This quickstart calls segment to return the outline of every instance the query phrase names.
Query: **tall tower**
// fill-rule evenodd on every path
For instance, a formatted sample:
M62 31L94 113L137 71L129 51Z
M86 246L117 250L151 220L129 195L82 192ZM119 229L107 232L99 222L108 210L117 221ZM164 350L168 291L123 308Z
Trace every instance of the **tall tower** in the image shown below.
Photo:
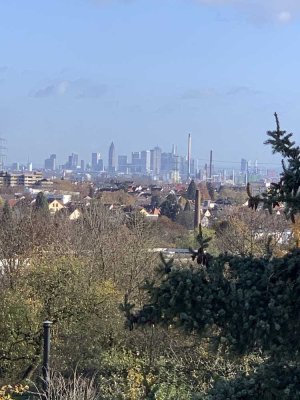
M111 173L115 173L116 171L116 162L115 147L113 142L112 142L109 148L108 161L108 172Z
M91 165L93 171L97 171L99 168L99 161L101 157L101 154L97 152L93 153L92 152Z
M210 153L210 157L209 168L209 178L211 181L212 177L212 161L213 153L211 149Z
M142 173L144 174L148 174L150 171L150 151L148 150L144 150L142 151L141 152L141 165Z
M5 139L0 137L0 171L3 171L4 169L4 163L6 155L5 154L6 146L5 148L5 143L6 143Z
M189 175L186 177L190 178L191 172L191 134L189 134L188 137L188 152L187 156L188 166L188 171L187 175Z
M157 177L160 173L161 167L161 156L162 152L160 148L157 145L155 148L150 151L151 156L150 163L150 167L153 172L153 175Z

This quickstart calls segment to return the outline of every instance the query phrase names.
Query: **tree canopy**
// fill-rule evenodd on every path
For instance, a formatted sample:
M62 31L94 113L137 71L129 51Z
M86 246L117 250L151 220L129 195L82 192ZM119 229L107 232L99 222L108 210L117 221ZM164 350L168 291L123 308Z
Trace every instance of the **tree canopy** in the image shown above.
M277 183L272 183L270 189L261 196L251 196L250 189L248 186L249 196L250 194L249 206L253 208L257 208L259 202L263 202L264 206L270 211L281 203L285 203L285 210L287 217L291 218L292 221L295 222L295 216L300 210L300 148L291 139L293 134L281 129L277 113L275 113L276 126L276 130L267 132L269 139L265 141L265 144L271 145L273 153L279 154L283 157L282 162L282 169L279 182Z

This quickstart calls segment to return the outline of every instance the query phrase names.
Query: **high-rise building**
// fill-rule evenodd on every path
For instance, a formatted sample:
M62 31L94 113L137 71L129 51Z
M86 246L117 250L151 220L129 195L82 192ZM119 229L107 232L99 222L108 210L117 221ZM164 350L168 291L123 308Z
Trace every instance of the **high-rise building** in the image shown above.
M68 155L68 160L65 166L68 169L74 170L77 169L78 165L78 154L72 153L69 157Z
M141 161L140 152L132 152L131 172L135 174L140 173L141 173Z
M33 166L32 162L29 162L28 160L27 167L27 171L32 172L33 168Z
M127 155L119 155L118 158L118 171L125 174L128 174L128 159Z
M48 170L52 171L56 170L56 154L51 154L49 158L45 160L45 162L44 166L46 170Z
M143 150L145 151L141 151L141 172L144 174L149 174L150 170L150 151L148 150Z
M11 167L12 170L15 171L19 171L20 169L20 164L18 162L14 162Z
M161 172L166 175L167 174L172 170L173 162L173 154L171 153L162 152L161 155Z
M109 148L108 159L108 172L111 173L115 173L116 171L116 160L115 147L113 142L112 142Z
M241 169L240 167L241 172L244 172L242 173L246 172L247 168L247 160L242 158L241 161Z
M100 171L100 172L104 170L104 166L103 159L100 158L98 161L98 171Z
M5 149L6 151L5 143L5 139L0 137L0 171L4 170L4 161L6 156L5 155Z
M72 153L72 168L76 169L78 167L79 163L79 159L78 154L76 154Z
M191 136L189 133L188 138L188 146L187 161L188 165L187 166L188 171L187 172L187 178L189 179L191 175Z
M101 154L97 152L96 153L92 153L91 165L92 171L96 171L99 170L99 161L101 158Z
M153 175L157 177L160 173L161 167L161 156L162 152L160 148L157 145L155 148L150 151L150 168L153 173Z

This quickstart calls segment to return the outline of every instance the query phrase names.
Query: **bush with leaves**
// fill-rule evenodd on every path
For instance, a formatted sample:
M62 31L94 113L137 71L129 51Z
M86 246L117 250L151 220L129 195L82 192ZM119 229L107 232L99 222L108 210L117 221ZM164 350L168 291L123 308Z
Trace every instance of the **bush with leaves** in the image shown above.
M221 380L216 383L215 387L211 390L209 394L205 399L210 400L250 400L254 399L265 400L275 399L286 400L299 399L300 389L300 367L284 363L282 364L267 363L258 367L256 371L249 374L243 374L232 380Z
M138 324L160 323L166 326L181 327L190 332L196 332L203 337L207 337L216 342L222 343L232 350L239 353L249 353L255 351L264 351L273 356L279 358L287 354L291 356L296 355L300 348L299 340L300 330L300 273L299 264L300 250L295 250L282 258L264 259L265 258L219 256L206 266L185 268L169 265L167 270L164 265L161 270L161 278L156 282L148 282L146 288L149 294L149 302L137 312L136 319Z

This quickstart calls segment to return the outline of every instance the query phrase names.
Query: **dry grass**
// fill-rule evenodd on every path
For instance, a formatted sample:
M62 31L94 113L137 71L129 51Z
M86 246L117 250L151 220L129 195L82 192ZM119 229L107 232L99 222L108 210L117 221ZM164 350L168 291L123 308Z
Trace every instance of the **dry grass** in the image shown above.
M43 400L100 400L95 387L95 383L93 378L89 379L81 375L77 375L76 370L71 378L66 378L62 375L58 373L51 374L49 385L48 395L45 394L45 392L40 391L34 394L34 399Z

